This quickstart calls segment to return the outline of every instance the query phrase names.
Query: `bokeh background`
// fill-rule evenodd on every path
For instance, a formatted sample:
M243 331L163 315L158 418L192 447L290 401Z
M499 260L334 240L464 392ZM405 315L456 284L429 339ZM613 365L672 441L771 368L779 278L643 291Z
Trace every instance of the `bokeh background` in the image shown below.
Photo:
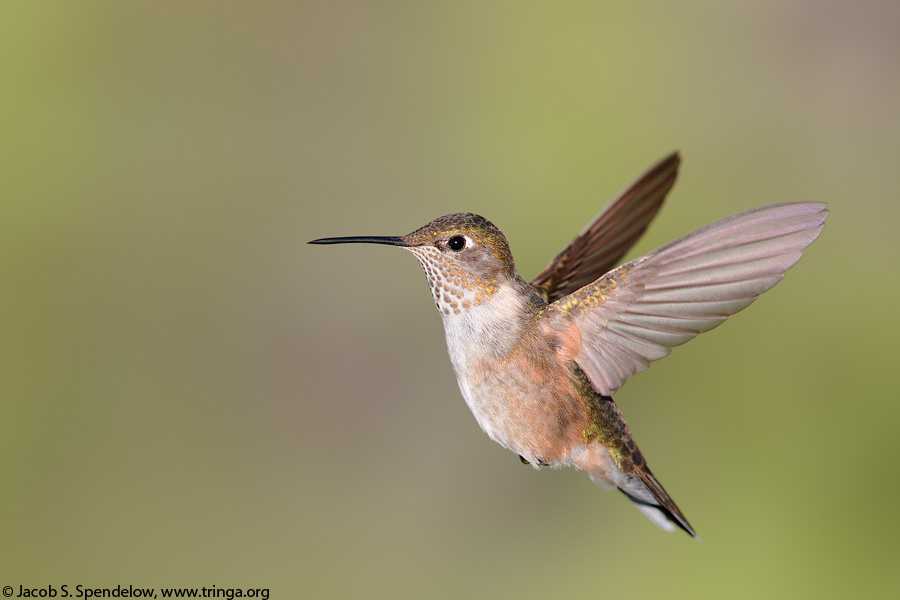
M612 2L4 2L0 7L0 525L0 585L265 587L273 598L651 597L716 598L883 597L897 591L900 394L896 385L900 128L900 4L890 1ZM416 261L392 247L307 247L308 239L331 235L403 234L442 214L466 210L486 215L506 232L524 278L531 278L622 187L651 163L677 148L685 161L670 200L632 257L733 212L782 200L827 200L833 212L822 235L782 283L747 310L634 378L615 396L650 464L704 540L659 531L620 495L599 490L575 471L535 472L481 433L460 396L445 350L441 322Z

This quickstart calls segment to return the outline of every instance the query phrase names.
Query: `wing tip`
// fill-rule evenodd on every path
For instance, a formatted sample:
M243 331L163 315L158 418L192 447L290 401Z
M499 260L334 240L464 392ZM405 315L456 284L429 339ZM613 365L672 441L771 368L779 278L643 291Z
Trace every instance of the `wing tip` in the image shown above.
M643 234L659 210L676 181L681 160L680 152L676 150L667 155L635 178L585 225L573 241L565 248L529 283L547 303L551 303L601 276L616 265L625 253ZM580 279L570 280L571 275L587 272L588 281L580 283ZM581 264L591 258L589 267ZM602 251L603 257L595 256ZM573 257L579 259L572 262Z
M667 163L672 163L677 166L682 162L681 154L679 150L674 150L660 161L662 164Z

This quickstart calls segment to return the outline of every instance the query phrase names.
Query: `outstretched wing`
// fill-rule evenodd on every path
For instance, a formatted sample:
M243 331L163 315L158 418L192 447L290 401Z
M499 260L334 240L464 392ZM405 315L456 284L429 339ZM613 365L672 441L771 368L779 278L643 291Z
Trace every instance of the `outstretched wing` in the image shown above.
M762 293L774 286L801 257L801 251L817 238L828 213L825 203L777 204L758 208L732 216L700 229L608 273L599 280L548 306L541 315L542 326L551 328L570 340L567 348L600 394L610 396L631 376L648 368L650 362L666 356L671 349L720 324L729 316L748 306Z
M552 302L595 280L618 264L626 252L642 235L661 207L666 195L675 182L680 159L677 153L673 153L641 175L622 192L590 222L568 246L554 258L548 266L530 283L547 302Z

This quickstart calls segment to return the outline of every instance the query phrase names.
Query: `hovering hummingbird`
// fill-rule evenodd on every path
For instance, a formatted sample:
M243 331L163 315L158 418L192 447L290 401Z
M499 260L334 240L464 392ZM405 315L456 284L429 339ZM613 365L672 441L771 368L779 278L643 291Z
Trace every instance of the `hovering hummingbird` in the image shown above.
M598 486L619 489L656 525L670 532L677 526L697 538L693 528L648 467L612 397L626 380L695 336L713 328L775 285L821 232L828 212L824 203L810 202L775 204L739 213L697 230L642 257L613 268L647 228L674 183L680 159L676 152L642 174L604 209L529 285L518 275L505 235L488 220L472 213L445 215L401 237L348 237L316 239L311 244L370 243L402 247L412 253L423 267L436 305L442 316L450 358L463 396L481 428L495 441L519 455L522 461L537 468L570 466L586 473Z

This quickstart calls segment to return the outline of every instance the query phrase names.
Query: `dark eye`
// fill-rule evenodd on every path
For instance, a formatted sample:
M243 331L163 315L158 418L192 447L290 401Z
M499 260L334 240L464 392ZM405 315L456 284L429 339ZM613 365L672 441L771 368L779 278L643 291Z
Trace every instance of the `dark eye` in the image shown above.
M466 245L466 239L462 236L455 236L450 238L448 242L448 246L452 251L457 252L461 251Z

